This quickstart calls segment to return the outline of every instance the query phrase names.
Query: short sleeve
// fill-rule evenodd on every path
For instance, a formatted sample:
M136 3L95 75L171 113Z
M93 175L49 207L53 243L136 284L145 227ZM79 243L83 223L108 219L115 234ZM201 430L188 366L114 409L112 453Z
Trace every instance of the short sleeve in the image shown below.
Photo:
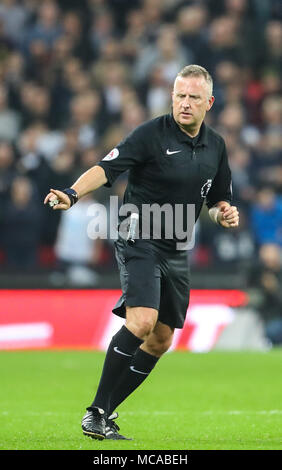
M102 159L98 164L100 166L104 169L107 179L106 186L110 188L119 175L126 171L131 169L137 165L143 165L148 157L148 153L146 150L146 141L145 137L144 126L140 126L132 132Z
M206 198L206 203L208 208L210 208L220 201L226 201L230 203L232 202L232 188L231 171L228 162L226 147L223 140L223 148L219 166L217 173L213 181L210 189Z

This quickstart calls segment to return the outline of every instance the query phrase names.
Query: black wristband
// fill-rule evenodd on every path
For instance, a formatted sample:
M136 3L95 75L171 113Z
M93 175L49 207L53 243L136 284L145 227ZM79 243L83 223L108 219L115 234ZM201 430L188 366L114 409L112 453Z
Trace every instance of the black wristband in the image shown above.
M69 197L71 205L69 206L72 207L78 200L78 195L76 191L74 189L70 188L66 188L61 191L64 193Z

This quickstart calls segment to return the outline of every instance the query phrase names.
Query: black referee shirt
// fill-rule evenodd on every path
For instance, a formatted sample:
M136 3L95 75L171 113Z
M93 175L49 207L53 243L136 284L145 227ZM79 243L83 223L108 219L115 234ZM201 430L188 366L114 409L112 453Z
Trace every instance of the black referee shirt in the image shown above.
M231 174L228 162L225 144L223 138L203 122L199 135L192 139L179 128L171 114L167 114L148 121L139 126L132 132L98 164L104 169L108 181L105 186L111 186L118 176L125 171L129 170L128 184L124 197L124 203L130 203L138 206L139 214L142 214L142 204L169 204L173 207L177 204L183 204L184 229L187 223L185 217L187 204L195 204L195 222L199 216L204 200L209 208L222 200L231 202ZM172 249L172 239L169 243Z

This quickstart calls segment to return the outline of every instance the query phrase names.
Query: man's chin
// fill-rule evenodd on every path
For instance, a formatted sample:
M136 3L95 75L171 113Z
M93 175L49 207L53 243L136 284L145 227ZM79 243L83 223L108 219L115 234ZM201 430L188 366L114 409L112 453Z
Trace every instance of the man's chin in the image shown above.
M190 126L194 124L194 119L192 115L182 116L182 115L178 117L178 123L183 126Z
M178 125L186 130L192 129L194 126L194 121L193 121L189 119L181 119L181 117L178 121Z

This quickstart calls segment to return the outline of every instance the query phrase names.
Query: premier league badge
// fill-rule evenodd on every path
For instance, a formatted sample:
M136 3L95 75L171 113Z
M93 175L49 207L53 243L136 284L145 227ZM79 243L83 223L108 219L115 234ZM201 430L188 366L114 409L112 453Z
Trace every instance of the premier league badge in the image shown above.
M206 198L207 195L210 189L212 183L212 179L208 179L204 184L201 189L201 196L202 198Z

